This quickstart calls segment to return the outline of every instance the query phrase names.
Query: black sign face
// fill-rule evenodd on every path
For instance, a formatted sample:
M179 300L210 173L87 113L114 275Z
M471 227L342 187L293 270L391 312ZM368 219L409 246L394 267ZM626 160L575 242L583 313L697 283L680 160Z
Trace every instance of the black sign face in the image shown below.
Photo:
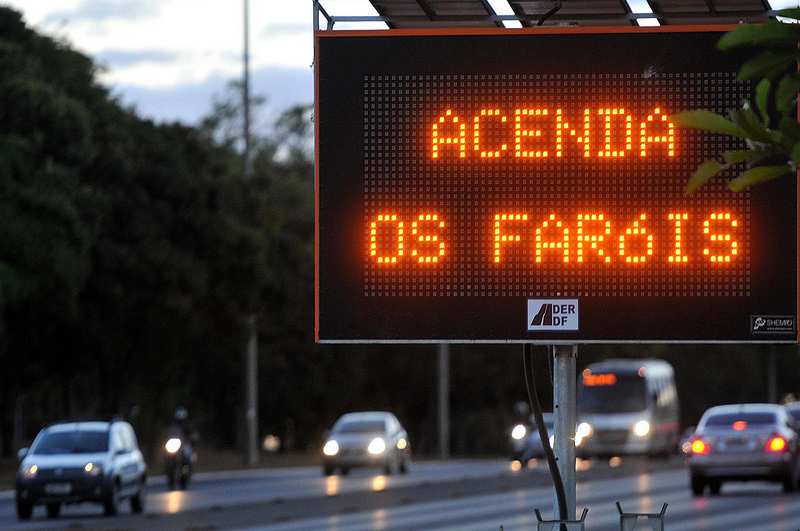
M691 195L683 194L688 179L702 162L741 145L733 138L673 126L668 117L683 110L705 109L724 114L752 96L752 86L735 80L743 57L714 49L723 29L673 28L604 31L608 29L453 32L321 32L317 34L317 338L324 342L466 341L560 343L610 342L797 342L797 188L795 179L782 179L737 193L728 190L725 178L716 179Z

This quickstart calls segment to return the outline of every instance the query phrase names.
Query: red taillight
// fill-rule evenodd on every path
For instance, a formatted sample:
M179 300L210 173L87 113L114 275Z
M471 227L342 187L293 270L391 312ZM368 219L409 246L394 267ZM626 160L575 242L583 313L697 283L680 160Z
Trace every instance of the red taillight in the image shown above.
M770 439L766 445L765 450L768 452L782 452L787 448L788 444L784 438L780 436L775 436Z
M691 448L692 454L708 454L710 451L710 446L700 439L696 439L692 443Z

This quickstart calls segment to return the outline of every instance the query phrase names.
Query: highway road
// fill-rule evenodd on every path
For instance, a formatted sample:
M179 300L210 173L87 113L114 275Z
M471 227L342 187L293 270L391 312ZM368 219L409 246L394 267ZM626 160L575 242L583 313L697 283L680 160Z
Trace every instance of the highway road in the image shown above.
M126 502L116 517L104 517L100 507L88 504L66 507L59 519L47 520L43 507L36 508L31 521L17 522L11 492L0 493L0 530L138 530L341 531L432 531L497 531L502 524L504 531L536 530L535 508L539 508L544 519L552 518L553 492L545 464L514 472L506 460L481 460L416 462L408 475L383 476L376 470L354 470L347 476L323 477L318 467L276 469L234 473L198 475L187 491L168 492L161 477L149 481L145 514L132 514ZM617 501L627 513L657 513L666 502L665 529L669 531L719 531L742 530L797 531L800 527L800 493L784 494L779 486L766 483L726 484L719 496L694 498L689 491L687 471L680 458L664 461L633 457L626 460L579 462L577 496L578 514L588 508L585 529L589 531L615 531L620 529ZM636 529L649 529L644 521Z

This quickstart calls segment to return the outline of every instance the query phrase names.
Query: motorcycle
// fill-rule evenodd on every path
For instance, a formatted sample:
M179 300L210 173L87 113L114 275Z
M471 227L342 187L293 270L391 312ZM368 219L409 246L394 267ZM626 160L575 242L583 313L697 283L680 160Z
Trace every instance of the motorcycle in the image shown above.
M190 447L189 443L177 437L172 437L167 440L164 445L164 466L169 490L175 490L176 487L182 490L186 489L194 467L197 457Z

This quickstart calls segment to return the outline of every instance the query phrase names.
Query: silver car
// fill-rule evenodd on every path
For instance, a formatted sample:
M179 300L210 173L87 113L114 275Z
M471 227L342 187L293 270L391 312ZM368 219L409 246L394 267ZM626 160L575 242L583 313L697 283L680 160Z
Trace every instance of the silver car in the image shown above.
M709 487L711 494L718 494L724 481L768 480L782 483L785 492L797 490L800 471L798 434L797 425L785 407L777 404L737 404L711 407L703 415L691 440L691 451L689 461L691 488L694 495L704 495L705 487Z
M141 513L144 509L145 493L146 466L133 429L129 423L121 421L101 422L54 423L40 431L29 449L24 447L19 454L22 459L15 481L15 498L18 517L22 520L30 519L35 505L46 505L48 518L58 517L63 503L97 502L103 504L105 515L116 515L121 499L129 498L133 512Z
M322 451L323 472L326 476L333 474L337 467L344 476L351 468L365 466L381 466L388 475L396 471L406 473L410 465L411 451L407 433L394 414L388 412L373 411L348 413L339 418L328 435Z

